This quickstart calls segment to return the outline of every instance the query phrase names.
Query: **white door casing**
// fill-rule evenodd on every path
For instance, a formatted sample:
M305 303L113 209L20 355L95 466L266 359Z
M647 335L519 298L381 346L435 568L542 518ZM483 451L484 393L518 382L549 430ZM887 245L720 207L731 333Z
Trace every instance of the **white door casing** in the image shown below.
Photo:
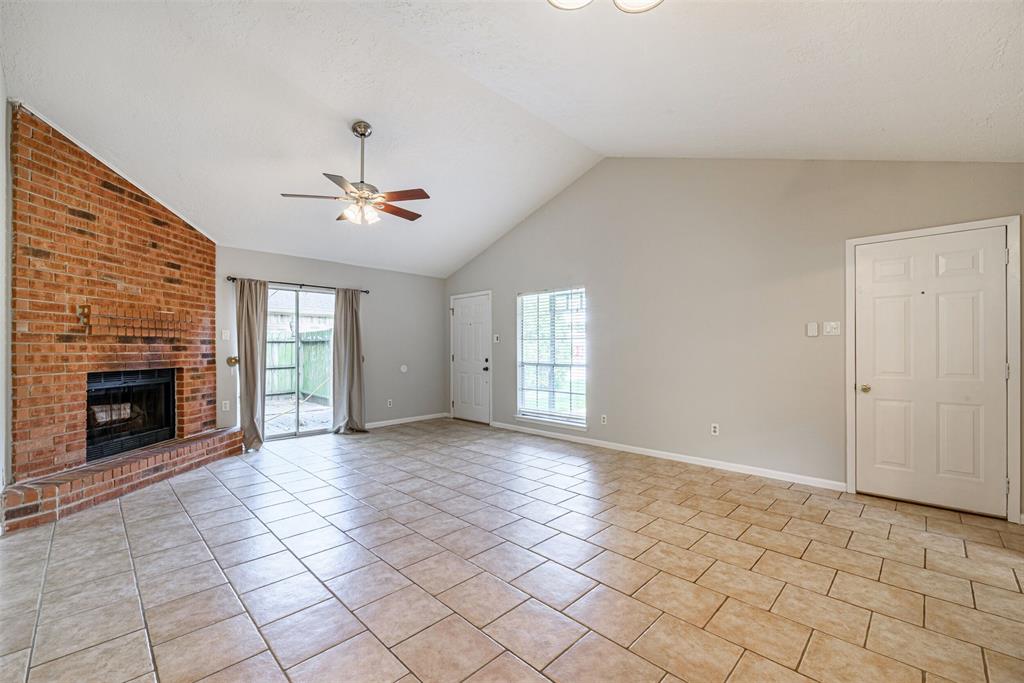
M858 491L1003 517L1007 514L1007 317L1006 280L1007 228L1000 226L857 245L855 249L855 368L856 396L856 487Z
M490 292L453 296L451 300L451 373L452 417L490 424L491 418L491 386L490 379L492 368L491 330L492 326Z

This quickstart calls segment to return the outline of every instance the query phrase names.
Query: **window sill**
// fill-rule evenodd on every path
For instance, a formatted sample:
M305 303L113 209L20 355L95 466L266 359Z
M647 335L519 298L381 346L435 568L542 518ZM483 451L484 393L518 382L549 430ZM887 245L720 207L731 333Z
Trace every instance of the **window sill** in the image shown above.
M552 426L575 431L584 432L588 431L587 425L583 425L551 419L546 419L534 416L525 416L516 414L514 419L517 421L540 424L548 426Z

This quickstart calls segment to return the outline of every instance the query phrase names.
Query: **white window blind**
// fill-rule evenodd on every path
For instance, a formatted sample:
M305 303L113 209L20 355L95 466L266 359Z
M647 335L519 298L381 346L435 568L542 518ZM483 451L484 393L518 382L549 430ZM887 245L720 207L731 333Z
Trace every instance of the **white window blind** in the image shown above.
M587 345L586 336L586 301L585 288L518 295L518 346L517 407L519 416L554 421L573 425L586 426Z

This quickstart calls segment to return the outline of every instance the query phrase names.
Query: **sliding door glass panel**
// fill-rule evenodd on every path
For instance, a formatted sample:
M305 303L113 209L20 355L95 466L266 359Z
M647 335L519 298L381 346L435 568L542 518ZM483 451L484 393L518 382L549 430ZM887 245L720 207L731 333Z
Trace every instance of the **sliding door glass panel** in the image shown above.
M298 429L300 433L328 430L332 427L332 339L334 316L334 293L325 291L301 290L298 294L299 361L298 366Z
M296 317L298 292L294 290L269 288L268 304L265 395L264 421L266 438L294 434L298 431L297 390L298 347Z

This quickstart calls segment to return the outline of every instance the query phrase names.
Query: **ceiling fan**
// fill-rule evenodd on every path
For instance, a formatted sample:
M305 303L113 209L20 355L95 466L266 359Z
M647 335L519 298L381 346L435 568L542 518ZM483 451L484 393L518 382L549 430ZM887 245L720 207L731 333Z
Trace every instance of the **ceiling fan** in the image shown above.
M282 197L327 199L352 202L336 220L347 220L356 224L371 224L380 221L379 212L383 212L411 221L421 218L421 214L393 205L392 203L412 200L428 199L429 195L422 189L414 189L386 192L381 192L373 185L365 182L364 177L365 153L365 139L372 134L372 126L364 121L358 121L353 124L351 129L354 135L360 139L360 181L352 183L340 175L325 173L323 175L341 188L345 193L340 196L283 193Z

